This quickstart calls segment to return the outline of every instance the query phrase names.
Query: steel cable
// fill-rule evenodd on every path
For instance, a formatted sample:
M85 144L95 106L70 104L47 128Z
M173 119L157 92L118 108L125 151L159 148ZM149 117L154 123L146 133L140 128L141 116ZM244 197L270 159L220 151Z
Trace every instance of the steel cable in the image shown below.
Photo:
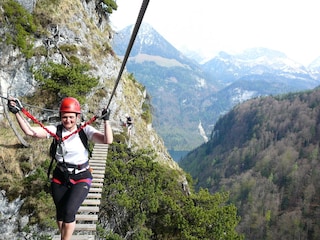
M140 27L145 13L148 5L149 4L149 0L143 0L142 6L141 6L139 14L134 28L124 57L122 63L119 73L117 78L112 92L108 103L105 109L108 109L110 105L112 99L114 95L121 78L122 74L126 64L127 60L129 56ZM99 118L101 118L105 115L103 115Z

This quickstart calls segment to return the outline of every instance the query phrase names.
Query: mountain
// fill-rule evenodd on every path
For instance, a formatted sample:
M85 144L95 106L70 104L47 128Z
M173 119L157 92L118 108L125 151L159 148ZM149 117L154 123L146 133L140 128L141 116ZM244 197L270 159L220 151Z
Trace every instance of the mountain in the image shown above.
M232 55L222 52L216 57L203 65L203 69L216 81L220 82L224 87L217 92L212 94L209 98L204 100L203 109L202 122L205 129L211 131L212 122L215 122L221 115L229 110L234 106L246 100L260 96L275 95L309 89L312 89L319 85L320 79L315 73L301 65L287 58L286 55L280 52L263 48L247 49L242 54Z
M319 142L320 138L320 88L309 91L292 93L274 97L270 96L252 99L238 105L219 119L215 125L213 133L210 140L192 151L179 162L180 166L195 179L197 179L197 188L205 188L212 192L226 191L230 193L231 202L237 206L241 219L238 230L245 235L245 239L298 239L314 240L319 238L320 232L318 227L320 188L319 182L320 170Z
M320 79L320 57L316 58L308 67L308 68L311 72L311 74L315 77L313 78Z
M144 85L152 97L155 119L153 123L156 130L164 140L165 145L171 153L175 151L189 151L206 141L206 137L210 135L214 125L217 120L236 105L246 100L260 96L274 95L303 90L311 89L319 85L319 70L314 63L311 70L288 58L281 52L263 48L249 49L240 54L232 55L221 51L217 56L202 65L186 57L167 41L151 26L147 24L142 24L127 64L128 71L133 73L138 81ZM112 43L113 48L119 56L124 56L131 34L133 26L128 26L116 34ZM200 124L206 134L204 138L200 133Z
M182 150L188 150L195 146L200 145L203 141L197 130L200 114L199 110L200 100L210 95L218 89L214 81L207 82L207 77L198 63L187 58L177 50L148 24L142 24L136 39L126 66L128 71L133 73L136 79L144 85L149 93L152 97L152 103L154 107L154 119L153 123L158 132L164 139L165 144L169 149ZM112 44L114 51L120 56L124 55L131 35L132 25L115 34Z
M203 64L203 69L210 74L213 78L218 80L227 85L243 77L250 75L262 75L266 73L270 73L287 78L291 78L297 81L309 81L312 86L315 80L310 76L310 72L302 65L286 57L286 55L280 52L264 48L254 48L245 50L243 53L235 55L230 55L224 52L220 52L216 57ZM297 85L293 81L292 85Z

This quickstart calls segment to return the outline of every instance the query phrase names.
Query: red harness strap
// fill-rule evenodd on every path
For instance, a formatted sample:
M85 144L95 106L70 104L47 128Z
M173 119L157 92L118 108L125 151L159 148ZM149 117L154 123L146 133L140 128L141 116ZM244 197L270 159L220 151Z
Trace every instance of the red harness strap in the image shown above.
M38 120L30 113L25 109L23 108L20 110L29 118L35 123L37 123L39 125L45 130L53 137L57 140L59 140L59 138L56 134L52 132L48 129Z
M92 179L88 178L84 179L80 179L78 180L70 179L70 183L75 184L79 183L84 182L90 185L91 185L92 181ZM52 182L62 185L60 184L63 184L60 180L56 178L52 178Z
M53 137L57 140L59 140L59 136L52 132L48 129L37 119L30 113L25 109L23 108L20 110L29 118L35 123L37 123L39 125ZM66 136L61 139L62 142L74 134L78 133L79 132L88 125L95 121L98 117L97 116L93 116L91 119L84 124L82 125L73 132Z
M66 140L68 138L74 134L78 133L79 132L88 125L95 121L97 118L97 116L92 117L89 121L86 122L78 128L76 129L78 130L76 130L70 134L62 138L62 141Z

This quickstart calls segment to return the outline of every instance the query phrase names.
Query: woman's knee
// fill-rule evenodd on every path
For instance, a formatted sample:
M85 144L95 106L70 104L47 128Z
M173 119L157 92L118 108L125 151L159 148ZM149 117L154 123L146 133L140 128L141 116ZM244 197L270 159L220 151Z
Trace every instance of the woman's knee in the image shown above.
M71 211L67 210L65 213L65 216L63 222L67 223L71 223L75 221L75 218L76 212Z

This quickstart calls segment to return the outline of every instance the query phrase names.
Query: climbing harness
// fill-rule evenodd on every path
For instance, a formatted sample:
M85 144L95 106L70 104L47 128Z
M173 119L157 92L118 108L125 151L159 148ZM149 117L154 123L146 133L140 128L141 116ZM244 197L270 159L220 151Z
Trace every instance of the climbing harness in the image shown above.
M64 142L61 142L63 126L64 125L60 124L57 127L56 134L59 138L61 140L58 140L54 138L50 146L50 150L49 151L51 158L51 160L47 173L48 180L49 179L52 168L53 162L54 162L56 153L57 153L63 157L63 163L58 163L59 167L65 171L67 171L68 168L72 168L75 173L78 170L80 170L89 166L89 163L87 162L83 164L79 165L77 165L65 163L64 157L66 153L66 150L64 146ZM88 150L90 156L91 154L89 148L88 139L83 129L79 131L79 136L84 147ZM77 125L77 128L80 128L80 125Z

